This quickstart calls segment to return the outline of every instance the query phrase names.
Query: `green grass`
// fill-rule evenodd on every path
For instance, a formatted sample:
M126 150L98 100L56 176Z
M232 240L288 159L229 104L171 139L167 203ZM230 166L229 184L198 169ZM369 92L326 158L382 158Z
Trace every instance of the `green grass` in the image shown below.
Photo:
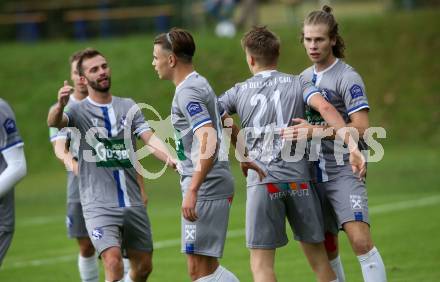
M395 204L440 196L440 189L435 185L437 178L436 164L440 161L440 156L431 149L412 147L385 148L385 156L381 162L370 165L368 181L369 203L373 211L371 217L373 238L382 255L388 271L389 281L438 281L440 270L436 265L440 258L440 245L437 241L440 235L440 200L435 204L376 213L374 211L379 206ZM17 226L13 244L0 271L0 281L29 281L31 276L33 281L78 281L75 257L77 251L75 242L66 238L64 225L65 201L64 173L59 169L49 173L40 173L28 176L16 189L17 217ZM152 222L154 241L160 245L162 241L179 239L180 230L180 219L179 215L181 199L177 176L173 173L168 173L157 180L146 181L149 197L148 211ZM232 208L229 229L235 235L227 240L225 252L222 263L236 273L241 281L252 281L248 263L248 256L243 233L245 214L245 191L244 180L234 162L233 170L236 180L236 194ZM313 276L296 242L292 241L287 246L278 250L276 268L279 281L313 281ZM170 247L158 248L154 254L154 270L150 281L187 281L184 255L180 254L178 244ZM358 263L344 235L341 238L341 253L348 281L362 281ZM41 260L42 264L30 265Z
M2 57L0 61L2 97L11 103L16 113L19 127L24 138L29 170L28 176L16 187L17 226L13 244L0 271L0 281L78 281L75 257L77 250L75 242L66 238L64 225L65 203L65 174L51 152L45 120L49 106L55 102L57 90L68 77L69 67L66 59L75 50L89 46L97 47L108 57L113 71L113 95L132 97L136 100L154 105L164 118L168 115L174 89L171 83L158 80L151 65L152 35L147 35L77 43L62 41L43 42L33 45L10 43L0 45ZM440 141L439 81L440 63L435 51L440 49L440 41L437 28L440 24L440 10L341 18L341 30L347 44L347 62L356 67L365 81L371 106L371 125L386 127L388 139L380 140L386 150L383 161L369 165L368 187L370 207L375 207L440 195L437 179L440 155L437 147ZM440 271L437 266L440 259L440 206L437 204L381 213L372 213L373 238L380 250L388 270L389 281L439 281ZM209 79L218 94L250 76L237 38L230 40L216 38L209 34L195 32L197 47L195 63L198 71ZM146 182L150 199L148 210L152 223L155 242L178 239L180 232L180 195L177 175L168 173L159 179ZM235 272L242 281L251 281L247 253L241 231L244 227L245 195L244 180L234 162L233 171L236 177L236 193L230 221L230 230L236 234L227 240L223 264ZM296 243L292 242L278 251L276 268L280 281L313 281L313 276ZM151 281L187 281L184 255L179 254L179 246L157 248L154 254L155 269ZM298 41L299 25L286 28L275 28L283 43L280 70L293 73L300 73L309 63ZM348 281L362 281L357 260L352 253L344 236L341 237L341 250Z

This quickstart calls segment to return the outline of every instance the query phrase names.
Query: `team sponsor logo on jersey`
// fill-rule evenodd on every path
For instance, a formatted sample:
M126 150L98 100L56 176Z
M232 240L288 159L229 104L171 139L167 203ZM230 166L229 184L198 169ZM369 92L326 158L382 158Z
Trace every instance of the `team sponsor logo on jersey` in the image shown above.
M98 141L93 148L93 151L96 155L97 161L96 163L98 167L118 167L129 168L133 167L130 161L129 157L129 153L125 146L123 139L111 139L97 138Z
M362 87L356 84L355 84L350 88L350 92L351 96L353 99L363 96L363 92Z
M199 102L191 102L187 104L186 108L191 117L197 114L202 112L203 110Z
M100 227L95 228L92 232L92 239L95 240L99 240L103 237L104 233L103 229Z
M196 239L196 225L192 224L187 224L184 229L185 231L185 241L188 242L194 242Z
M350 201L352 205L352 209L354 210L358 209L362 209L362 197L359 195L350 195Z
M8 135L16 132L17 130L15 121L13 119L7 118L3 124L4 127L6 132Z
M335 92L333 90L325 88L322 88L320 92L321 96L325 98L326 100L326 101L330 102L331 101L333 96L335 96Z
M127 125L126 115L123 115L120 119L119 123L122 128L126 127Z
M266 184L266 188L269 194L270 199L273 200L280 199L284 198L288 196L293 197L300 197L309 196L309 184L304 182L305 183L297 183L293 182L291 183L276 183L278 184L270 183Z

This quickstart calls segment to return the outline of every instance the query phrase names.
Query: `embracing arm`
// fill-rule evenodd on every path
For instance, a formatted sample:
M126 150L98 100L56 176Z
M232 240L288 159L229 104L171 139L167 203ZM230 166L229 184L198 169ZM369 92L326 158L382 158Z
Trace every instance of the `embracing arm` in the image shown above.
M145 145L149 146L148 147L156 158L160 160L166 164L170 167L174 169L176 168L176 162L163 142L155 135L153 131L149 130L147 130L142 133L141 133L139 137L141 138Z
M68 146L67 147L68 141L64 138L60 138L51 142L53 147L54 152L57 158L64 164L68 171L72 171L75 175L78 175L78 163L77 161L70 152Z

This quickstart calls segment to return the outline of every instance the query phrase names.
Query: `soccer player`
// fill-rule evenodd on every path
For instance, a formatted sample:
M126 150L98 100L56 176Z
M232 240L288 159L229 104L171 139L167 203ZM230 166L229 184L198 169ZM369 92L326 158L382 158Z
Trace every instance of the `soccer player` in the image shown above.
M384 264L380 255L372 240L370 232L366 185L364 181L358 179L351 171L347 155L344 155L343 164L339 166L335 157L338 153L335 149L334 140L323 140L316 165L316 174L318 182L318 190L322 198L326 225L326 245L329 259L340 281L345 281L342 265L338 254L337 235L339 230L344 230L361 265L364 281L369 282L379 282L386 281L386 274ZM345 45L338 31L338 24L329 6L324 6L321 11L313 11L306 18L303 25L302 42L307 54L313 65L302 73L305 79L313 83L322 90L322 95L340 112L348 126L355 128L361 137L369 125L368 115L369 107L364 84L359 74L350 66L343 61ZM322 118L315 112L309 110L308 121L317 127L323 122ZM307 123L303 122L296 128L311 128ZM364 148L364 143L361 138L359 144Z
M49 128L50 140L53 146L54 152L59 159L66 165L67 171L67 206L66 225L69 238L76 238L79 247L78 264L78 268L81 280L93 282L99 280L99 270L95 254L95 250L87 232L80 201L78 182L78 178L73 171L77 172L77 148L75 148L74 143L67 131L59 131L56 127ZM79 102L86 98L88 94L87 89L87 85L81 80L77 70L77 63L82 51L77 51L69 58L70 66L70 77L73 84L73 92L70 96L69 101L65 108L66 111L70 106Z
M237 84L222 95L219 100L222 109L226 110L227 115L238 114L241 120L241 126L244 130L247 153L268 175L263 179L258 175L258 170L250 170L247 174L246 235L247 246L250 250L250 260L254 281L275 281L274 264L276 249L287 244L288 240L285 230L285 220L287 219L309 262L319 281L333 281L336 277L331 268L327 259L324 244L324 233L320 202L315 189L311 184L307 161L304 154L298 161L284 159L282 151L286 148L281 132L294 117L304 117L305 104L302 98L319 91L310 83L305 83L302 78L277 71L280 43L276 35L265 27L255 27L244 35L241 42L246 55L246 61L253 76L244 82ZM312 106L321 112L329 122L339 128L345 125L337 111L319 95L311 99ZM295 146L288 148L288 155L295 151ZM230 140L238 140L235 135ZM364 165L361 159L358 165Z
M230 271L218 264L218 258L222 257L226 236L230 206L234 192L233 181L228 162L218 160L218 149L221 143L222 129L216 96L208 81L194 70L192 61L195 51L195 44L190 32L175 28L168 32L159 35L154 39L153 65L160 79L170 80L176 87L171 108L173 125L175 132L177 152L181 177L181 188L183 193L182 212L182 252L186 253L189 277L194 281L216 281L231 282L239 280Z
M136 170L132 161L135 145L135 135L152 149L155 156L173 168L175 164L166 148L151 131L139 109L133 117L129 115L130 110L138 108L133 100L114 96L110 93L111 81L111 71L106 59L101 53L93 49L86 49L81 54L77 63L77 72L87 85L89 96L83 100L71 106L63 113L73 87L66 84L59 90L57 103L50 111L48 117L48 126L63 128L69 126L71 130L81 135L78 156L80 199L88 233L96 250L103 260L106 281L120 281L123 276L122 254L128 257L130 262L130 271L124 281L145 281L152 270L152 247L151 229L144 203L141 188L137 180Z
M77 169L77 152L74 151L73 141L67 131L60 131L53 126L50 130L50 140L53 146L54 151L56 155L66 165L67 171L67 207L66 224L69 238L76 238L79 247L78 264L79 273L82 281L89 281L93 282L99 280L99 270L95 254L95 250L87 232L81 206L78 185L78 178L74 173ZM70 96L69 101L65 108L66 111L70 106L79 102L86 98L88 94L87 89L87 85L80 78L77 71L77 63L82 51L77 51L69 58L70 66L70 76L73 83L74 92Z
M12 241L15 224L14 187L27 173L26 162L23 147L23 142L20 136L16 123L15 116L10 106L2 99L0 99L0 266Z
M78 155L78 141L75 144L67 130L61 131L54 127L49 128L50 139L55 154L65 165L67 169L67 206L66 225L69 238L76 238L79 247L78 264L79 273L82 281L93 282L99 280L99 269L93 245L88 235L80 201L78 176L76 176L78 168L77 163ZM88 96L87 86L84 81L79 75L77 69L77 63L82 51L77 51L69 58L70 68L70 77L73 84L73 93L69 96L69 101L64 110L84 99ZM129 272L129 259L123 258L124 268L124 276ZM139 184L143 187L143 179Z

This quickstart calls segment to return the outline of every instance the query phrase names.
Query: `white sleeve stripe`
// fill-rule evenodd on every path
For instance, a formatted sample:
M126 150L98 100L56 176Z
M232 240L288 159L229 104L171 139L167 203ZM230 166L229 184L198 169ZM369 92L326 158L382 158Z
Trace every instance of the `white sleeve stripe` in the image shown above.
M52 142L54 141L63 139L64 140L68 139L67 136L62 136L64 135L59 136L57 135L50 138L51 143Z
M309 102L311 98L312 97L317 94L321 94L318 92L314 92L309 94L308 95L306 98L306 104L309 105Z
M5 148L0 148L0 152L4 152L7 151L12 148L19 147L25 146L24 145L24 143L21 139L20 141L13 143L4 147Z
M209 119L210 120L207 120L201 123L196 125L192 130L194 132L198 129L204 125L211 123L213 122Z
M365 104L366 105L361 105L360 107L351 109L348 113L348 115L350 115L363 109L369 109L369 105Z
M139 132L135 132L135 135L138 136L139 136L143 133L147 131L151 131L153 129L149 128L144 128L143 130L142 128Z

